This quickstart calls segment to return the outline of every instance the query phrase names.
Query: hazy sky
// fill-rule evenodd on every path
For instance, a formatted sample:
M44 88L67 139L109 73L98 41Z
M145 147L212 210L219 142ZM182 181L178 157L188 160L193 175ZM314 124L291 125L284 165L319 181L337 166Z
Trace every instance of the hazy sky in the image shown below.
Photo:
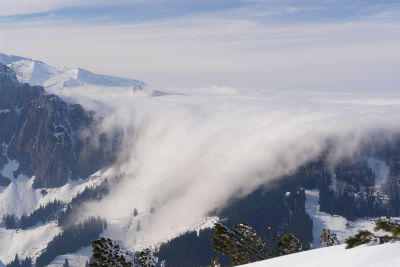
M119 0L112 1L95 0L0 0L0 52L39 59L56 66L80 66L96 72L142 79L151 86L159 88L195 88L215 85L243 88L330 90L397 90L400 78L400 2L393 0L321 0L317 1L287 0Z

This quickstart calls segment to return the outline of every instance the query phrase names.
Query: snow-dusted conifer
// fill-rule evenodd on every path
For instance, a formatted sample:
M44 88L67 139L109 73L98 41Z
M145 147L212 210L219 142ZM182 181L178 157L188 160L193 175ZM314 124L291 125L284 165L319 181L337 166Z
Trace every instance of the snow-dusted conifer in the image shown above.
M347 249L362 245L362 244L366 244L377 238L374 234L367 230L359 230L357 234L346 239L345 242L347 245L346 247Z
M280 241L277 242L277 250L279 255L286 255L299 252L302 251L302 243L292 234L285 234Z
M322 247L326 246L327 247L337 245L339 244L339 242L335 233L331 232L331 230L327 229L323 229L320 238L319 243L321 248Z
M163 261L159 262L159 258L154 255L154 251L152 247L145 249L142 251L138 253L138 259L140 266L147 267L158 267L156 266L165 267L165 261Z
M210 237L213 249L217 252L230 257L232 265L236 266L237 265L244 264L266 259L272 257L276 250L266 241L262 239L252 227L246 224L242 223L234 226L232 231L221 224L217 223L215 226L215 236Z
M153 248L148 248L136 254L127 250L118 244L117 242L110 239L100 238L101 239L92 241L93 252L91 261L89 266L94 267L109 267L107 266L120 267L166 267L165 261L161 261L155 256Z

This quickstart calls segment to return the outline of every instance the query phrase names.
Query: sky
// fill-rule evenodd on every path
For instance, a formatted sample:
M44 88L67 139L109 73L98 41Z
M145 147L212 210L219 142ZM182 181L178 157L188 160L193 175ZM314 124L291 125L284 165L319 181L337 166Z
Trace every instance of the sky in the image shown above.
M99 73L122 76L143 80L149 85L158 89L175 88L197 88L213 86L227 86L237 88L259 88L279 90L339 90L343 91L366 90L371 91L396 90L400 80L400 2L393 0L246 0L118 0L113 1L97 0L78 1L74 0L0 0L0 52L38 59L55 66L79 66Z

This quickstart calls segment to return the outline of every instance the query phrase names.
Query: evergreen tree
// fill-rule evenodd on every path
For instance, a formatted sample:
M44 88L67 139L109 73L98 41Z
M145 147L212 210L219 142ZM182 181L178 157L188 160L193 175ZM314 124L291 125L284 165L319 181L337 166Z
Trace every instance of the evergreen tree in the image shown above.
M302 251L302 243L292 234L285 234L280 241L277 242L277 247L278 255L286 255L299 252Z
M275 255L275 249L269 242L262 239L253 228L246 224L242 223L234 226L232 231L221 224L217 223L215 226L215 236L211 236L212 248L217 252L230 257L233 266L249 263L269 258Z
M25 258L25 259L21 261L20 266L21 267L31 267L32 265L32 259L29 257Z
M367 230L359 230L357 234L346 239L345 241L347 245L346 248L353 248L360 245L368 243L372 241L379 241L380 244L393 241L400 241L400 224L399 224L385 220L380 220L376 222L374 230L377 231L381 230L386 232L391 233L391 236L386 235L382 236L377 236L369 231Z
M6 266L9 267L19 267L20 265L20 261L18 255L19 254L16 254L14 260Z
M133 260L134 258L132 254L127 251L123 249L113 240L102 237L102 238L92 241L92 245L93 251L92 256L93 262L88 265L91 267L105 267L109 266L122 267L126 267L133 266Z
M359 230L357 234L346 239L345 241L346 245L346 249L353 248L360 245L369 243L370 242L375 239L376 239L376 236L374 234L367 230Z
M138 214L138 212L136 208L134 208L133 215L135 218Z
M385 220L380 220L376 222L376 225L374 229L376 231L382 230L384 231L392 234L392 237L399 237L400 235L400 224L395 223Z
M320 246L321 247L327 246L326 247L337 245L339 244L339 242L336 234L331 232L331 230L327 229L323 229L322 232L319 242Z
M17 221L14 215L4 215L3 214L2 223L6 229L16 229L17 227Z
M117 267L164 267L166 266L164 261L159 261L158 257L155 256L152 248L148 248L142 251L135 254L127 250L122 247L115 241L103 237L99 239L92 241L92 245L93 251L91 261L88 266L95 267L110 267L108 266Z
M69 267L69 263L67 258L66 258L64 263L63 266L64 267Z
M151 247L146 249L138 253L138 260L141 267L155 267L159 266L161 267L165 267L165 262L163 261L162 260L159 264L159 258L154 255L154 251Z

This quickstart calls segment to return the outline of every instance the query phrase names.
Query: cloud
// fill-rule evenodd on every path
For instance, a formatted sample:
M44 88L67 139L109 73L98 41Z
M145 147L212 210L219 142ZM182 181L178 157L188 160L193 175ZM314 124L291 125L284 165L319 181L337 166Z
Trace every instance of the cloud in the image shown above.
M2 0L0 12L0 16L6 16L19 15L32 14L52 11L65 8L78 7L106 5L107 6L129 3L131 1L123 0L115 0L111 2L103 0L88 0L84 1L74 0L37 0L33 1L27 0ZM135 0L135 2L141 2L141 0Z
M269 16L274 15L274 16L278 15L291 14L301 12L318 11L326 9L325 7L301 7L287 6L285 7L279 8L271 10L265 11L260 12L255 14L257 16Z
M4 37L1 45L2 52L37 58L54 65L77 65L96 72L117 75L121 75L144 80L149 84L161 90L165 87L206 87L215 84L250 88L328 90L340 88L344 90L379 90L383 88L395 90L400 79L396 71L400 66L400 52L397 48L400 44L399 22L388 22L361 21L355 22L290 24L286 25L273 25L261 23L251 20L221 19L201 17L164 20L155 22L113 25L79 25L63 22L52 24L45 21L33 23L29 25L16 23L0 26L0 35ZM24 45L29 39L29 46Z
M400 21L396 19L398 5L385 2L378 5L371 2L344 1L241 1L241 5L217 9L215 4L206 3L202 13L193 15L190 10L169 18L119 22L88 14L95 20L88 24L84 15L55 17L50 13L43 17L36 17L29 20L14 20L10 22L0 22L1 52L36 58L57 66L62 65L79 66L100 73L126 76L144 80L149 84L160 89L169 88L208 87L213 84L226 85L233 87L281 89L330 90L365 90L396 89L400 79L396 71L400 66L400 31ZM97 1L50 1L42 0L42 6L50 9L70 5L91 5L95 2L101 5L127 5L131 1L121 0L117 2ZM4 9L17 7L16 2L5 1ZM150 1L149 7L157 6L162 0ZM284 16L256 16L271 12ZM177 0L171 6L186 8ZM226 0L217 2L225 7ZM346 12L339 12L344 5ZM26 8L34 4L28 1ZM189 1L188 7L196 1Z
M216 208L226 205L232 198L243 197L260 186L268 186L269 182L294 171L300 166L318 157L334 144L330 157L333 163L344 158L358 156L363 145L368 145L373 136L387 136L387 140L399 133L398 116L400 109L400 95L396 93L365 94L293 91L254 90L213 86L209 89L193 90L184 95L171 95L159 97L136 97L127 93L118 95L108 93L98 94L81 89L75 91L113 107L114 113L106 118L104 129L126 128L123 163L119 170L125 177L103 201L87 204L84 214L105 216L109 223L108 236L125 241L128 246L135 247L159 241L171 236L171 232L180 231ZM134 208L138 209L140 215L136 217L131 216ZM141 231L137 232L135 227L140 219Z

